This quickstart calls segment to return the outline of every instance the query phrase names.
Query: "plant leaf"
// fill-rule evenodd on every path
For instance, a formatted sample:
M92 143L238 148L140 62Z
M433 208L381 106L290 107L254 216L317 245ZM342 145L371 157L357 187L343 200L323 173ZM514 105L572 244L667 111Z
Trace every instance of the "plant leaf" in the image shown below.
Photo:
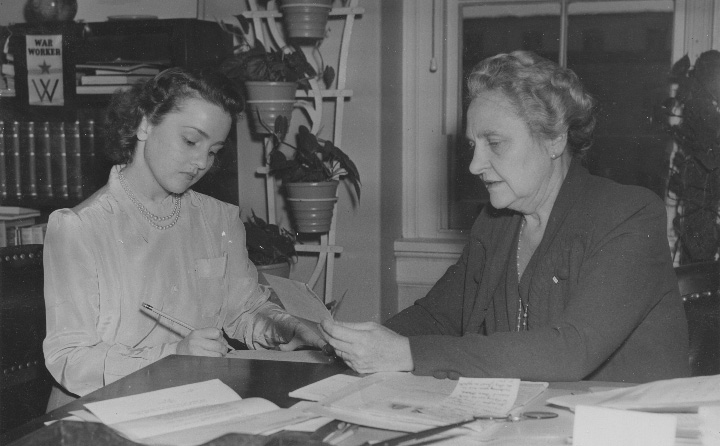
M335 78L335 70L330 66L326 66L323 72L323 81L326 87L326 88L330 88Z
M686 76L691 66L690 60L687 54L684 56L674 64L671 70L671 77L675 79L676 78L680 78Z
M289 128L288 118L282 115L278 115L275 121L274 128L274 133L276 138L280 141L284 140Z
M235 15L235 16L239 22L240 25L245 34L248 34L250 31L250 21L245 16L240 14L241 15Z

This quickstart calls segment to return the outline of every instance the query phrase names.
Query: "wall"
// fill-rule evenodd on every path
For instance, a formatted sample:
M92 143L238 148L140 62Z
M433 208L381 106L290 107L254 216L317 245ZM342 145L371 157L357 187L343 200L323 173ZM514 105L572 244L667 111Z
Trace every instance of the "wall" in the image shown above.
M382 148L380 157L381 171L381 245L380 249L381 317L383 321L398 311L397 298L398 290L396 261L393 248L395 240L402 238L402 158L399 154L402 142L403 69L402 65L403 29L402 25L403 3L397 0L382 0L381 43L381 95L382 99L381 110L381 144Z

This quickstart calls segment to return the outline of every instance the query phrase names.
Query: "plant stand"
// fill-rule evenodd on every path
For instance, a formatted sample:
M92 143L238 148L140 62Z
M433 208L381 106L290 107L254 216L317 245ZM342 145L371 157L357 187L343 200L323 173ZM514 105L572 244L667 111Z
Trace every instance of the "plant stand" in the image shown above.
M337 74L334 89L321 89L316 80L310 80L312 89L307 92L296 90L296 106L301 107L307 114L312 125L311 132L316 135L319 131L323 114L323 101L334 101L333 141L336 146L342 147L342 131L344 115L345 100L353 95L352 90L346 89L347 63L352 30L356 16L364 13L363 9L358 7L358 0L346 0L343 7L332 8L329 13L330 19L344 19L344 26L341 39L340 51L337 64L329 63L336 68ZM317 253L318 259L312 274L307 283L313 289L324 271L325 277L323 300L326 304L333 301L333 285L335 257L344 250L336 244L337 202L335 202L329 231L321 235L318 245L299 244L295 247L297 252ZM265 29L269 32L273 45L277 48L284 48L286 44L278 22L282 15L274 0L269 1L266 9L259 9L256 0L247 0L249 9L241 14L252 21L254 34L254 38L260 40L267 49L272 46L265 38ZM274 178L270 176L268 166L261 166L256 172L265 176L268 213L268 222L275 224L277 219L275 208L276 199ZM264 143L264 151L266 160L272 146L272 137L266 137Z

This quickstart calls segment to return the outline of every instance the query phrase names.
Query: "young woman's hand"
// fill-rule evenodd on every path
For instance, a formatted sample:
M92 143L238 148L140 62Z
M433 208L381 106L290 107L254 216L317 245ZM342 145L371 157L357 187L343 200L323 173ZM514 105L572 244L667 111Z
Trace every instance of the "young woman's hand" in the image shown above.
M176 352L182 355L207 356L219 357L224 355L228 350L228 346L220 329L212 327L197 329L191 332L178 344Z
M277 345L280 350L286 351L290 351L304 346L321 348L326 343L317 332L301 321L292 317L283 320L280 324L279 331L283 337Z

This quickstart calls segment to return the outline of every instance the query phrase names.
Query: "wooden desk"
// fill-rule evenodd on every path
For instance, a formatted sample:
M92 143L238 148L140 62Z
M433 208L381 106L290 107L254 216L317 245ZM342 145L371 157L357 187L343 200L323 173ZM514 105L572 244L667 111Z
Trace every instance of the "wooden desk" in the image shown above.
M238 359L216 358L172 355L163 359L122 379L9 432L0 439L0 444L7 444L44 427L44 422L63 418L72 410L82 409L85 403L125 396L218 378L244 398L257 396L267 399L282 407L288 407L299 401L288 396L289 392L311 383L339 373L352 373L344 364L328 360L328 364L317 364ZM530 405L526 410L551 410L560 414L558 418L547 420L528 420L512 423L498 423L501 438L487 444L510 445L527 445L530 439L541 440L543 445L567 445L567 438L572 434L573 416L571 412L560 409L546 407L544 401L551 396L578 391L586 391L592 387L618 387L624 384L593 382L577 382L573 383L553 383L542 399Z
M171 355L156 362L132 374L53 411L5 434L0 439L0 444L8 444L38 429L43 428L46 421L62 419L67 416L69 411L82 409L84 404L94 402L218 378L229 386L243 398L252 397L262 397L284 408L289 407L300 400L288 397L288 392L338 373L352 373L350 369L342 363L336 362L329 359L327 364L311 364L305 363L250 360Z

